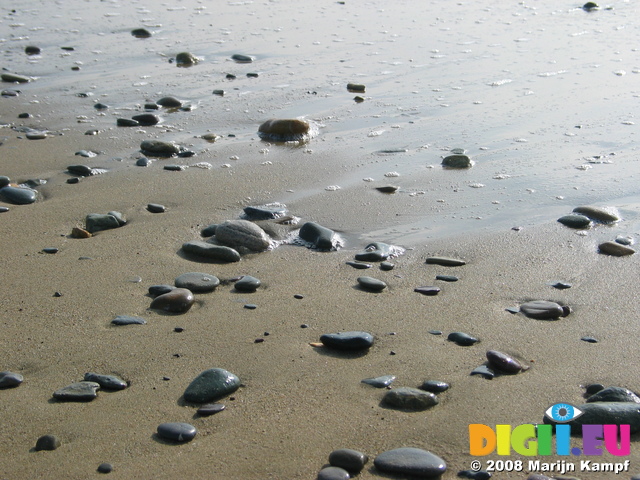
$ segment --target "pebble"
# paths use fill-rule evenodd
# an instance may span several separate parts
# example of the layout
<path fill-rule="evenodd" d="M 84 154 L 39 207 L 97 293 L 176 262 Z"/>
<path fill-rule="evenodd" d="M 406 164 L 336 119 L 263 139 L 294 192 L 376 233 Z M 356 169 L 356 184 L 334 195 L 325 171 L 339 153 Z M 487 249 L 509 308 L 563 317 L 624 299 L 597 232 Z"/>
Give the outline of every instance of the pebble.
<path fill-rule="evenodd" d="M 374 337 L 369 333 L 361 331 L 348 331 L 321 335 L 320 340 L 326 347 L 334 348 L 339 350 L 352 351 L 368 349 L 374 344 Z"/>
<path fill-rule="evenodd" d="M 181 52 L 176 55 L 175 59 L 177 66 L 190 66 L 198 63 L 198 58 L 194 55 L 188 52 Z"/>
<path fill-rule="evenodd" d="M 445 257 L 428 257 L 426 260 L 426 264 L 433 264 L 443 266 L 453 267 L 458 266 L 462 266 L 466 264 L 464 260 Z"/>
<path fill-rule="evenodd" d="M 235 289 L 241 292 L 251 293 L 256 291 L 261 285 L 261 281 L 253 276 L 245 275 L 240 279 L 236 281 L 234 285 Z"/>
<path fill-rule="evenodd" d="M 41 52 L 41 48 L 37 46 L 31 45 L 29 45 L 25 47 L 25 53 L 28 55 L 39 55 Z"/>
<path fill-rule="evenodd" d="M 233 248 L 246 248 L 250 250 L 258 252 L 267 250 L 270 246 L 270 240 L 266 232 L 254 223 L 246 220 L 228 220 L 216 227 L 215 234 L 215 239 L 219 242 Z"/>
<path fill-rule="evenodd" d="M 27 83 L 31 81 L 31 78 L 26 76 L 16 74 L 6 73 L 2 73 L 0 76 L 1 80 L 5 82 L 14 83 Z"/>
<path fill-rule="evenodd" d="M 347 480 L 351 478 L 348 472 L 341 468 L 333 466 L 329 466 L 321 469 L 317 476 L 317 480 Z"/>
<path fill-rule="evenodd" d="M 154 203 L 150 203 L 148 204 L 147 205 L 147 210 L 152 213 L 162 213 L 166 212 L 166 207 L 163 205 Z"/>
<path fill-rule="evenodd" d="M 499 351 L 490 350 L 486 352 L 486 356 L 489 363 L 489 366 L 503 373 L 510 374 L 516 374 L 525 369 L 521 363 L 512 357 Z"/>
<path fill-rule="evenodd" d="M 425 410 L 438 404 L 439 402 L 436 396 L 432 393 L 419 389 L 408 387 L 400 387 L 388 391 L 384 396 L 382 400 L 382 403 L 388 406 L 401 409 L 416 411 Z"/>
<path fill-rule="evenodd" d="M 571 288 L 573 286 L 569 283 L 563 282 L 557 282 L 551 285 L 553 286 L 553 287 L 560 290 Z"/>
<path fill-rule="evenodd" d="M 124 127 L 136 127 L 142 125 L 137 120 L 125 118 L 117 118 L 116 123 L 117 126 Z"/>
<path fill-rule="evenodd" d="M 150 308 L 153 309 L 161 310 L 172 313 L 184 313 L 188 311 L 195 301 L 194 295 L 190 290 L 182 288 L 176 288 L 170 292 L 157 296 L 151 303 Z"/>
<path fill-rule="evenodd" d="M 161 107 L 156 103 L 149 102 L 144 104 L 144 109 L 147 110 L 157 110 Z"/>
<path fill-rule="evenodd" d="M 46 247 L 42 249 L 43 254 L 44 253 L 50 254 L 54 254 L 58 253 L 59 249 L 55 247 Z"/>
<path fill-rule="evenodd" d="M 526 302 L 520 306 L 520 311 L 528 317 L 531 318 L 543 320 L 550 320 L 565 316 L 568 314 L 562 306 L 554 302 L 542 300 L 536 300 L 534 301 Z"/>
<path fill-rule="evenodd" d="M 114 325 L 120 326 L 125 325 L 134 325 L 136 324 L 143 325 L 147 323 L 143 318 L 133 316 L 123 315 L 118 315 L 110 322 Z"/>
<path fill-rule="evenodd" d="M 245 304 L 244 307 L 246 309 L 255 310 L 257 307 L 257 305 L 253 304 Z"/>
<path fill-rule="evenodd" d="M 212 91 L 212 94 L 215 95 L 220 96 L 224 96 L 225 92 L 224 90 L 220 89 L 216 89 Z"/>
<path fill-rule="evenodd" d="M 238 63 L 251 63 L 254 61 L 254 57 L 246 55 L 239 54 L 235 54 L 231 56 L 232 60 L 233 60 Z"/>
<path fill-rule="evenodd" d="M 196 428 L 192 425 L 180 422 L 161 423 L 157 428 L 157 432 L 159 436 L 165 439 L 180 442 L 187 442 L 193 439 L 197 432 Z"/>
<path fill-rule="evenodd" d="M 17 97 L 21 92 L 22 91 L 10 89 L 5 89 L 0 92 L 0 94 L 1 96 L 6 97 Z"/>
<path fill-rule="evenodd" d="M 238 262 L 241 258 L 239 253 L 234 249 L 230 247 L 220 245 L 216 245 L 201 241 L 195 240 L 193 241 L 187 242 L 182 245 L 182 250 L 187 253 L 215 260 L 227 262 Z"/>
<path fill-rule="evenodd" d="M 381 280 L 366 276 L 362 276 L 357 278 L 357 282 L 362 289 L 373 292 L 380 292 L 386 288 L 387 284 Z"/>
<path fill-rule="evenodd" d="M 438 294 L 441 290 L 439 287 L 433 286 L 422 286 L 414 289 L 414 293 L 415 292 L 428 296 L 434 296 Z"/>
<path fill-rule="evenodd" d="M 172 285 L 162 284 L 158 285 L 153 285 L 148 288 L 148 291 L 151 296 L 156 297 L 163 294 L 168 293 L 176 289 L 176 287 Z"/>
<path fill-rule="evenodd" d="M 143 153 L 150 155 L 169 157 L 178 154 L 180 150 L 178 146 L 173 143 L 156 140 L 145 140 L 140 143 L 140 148 Z"/>
<path fill-rule="evenodd" d="M 2 371 L 0 374 L 0 389 L 16 387 L 22 383 L 24 379 L 22 375 L 8 371 Z"/>
<path fill-rule="evenodd" d="M 577 214 L 570 214 L 559 218 L 557 221 L 562 224 L 568 227 L 576 229 L 581 229 L 588 228 L 591 224 L 591 219 L 585 215 Z"/>
<path fill-rule="evenodd" d="M 137 38 L 148 38 L 152 36 L 151 32 L 144 28 L 136 28 L 131 31 L 131 35 Z"/>
<path fill-rule="evenodd" d="M 307 121 L 299 119 L 271 119 L 266 121 L 259 126 L 258 133 L 261 139 L 269 141 L 279 142 L 300 141 L 307 139 L 310 133 L 310 125 Z"/>
<path fill-rule="evenodd" d="M 196 272 L 190 272 L 181 275 L 176 278 L 174 282 L 178 289 L 187 289 L 195 293 L 205 293 L 213 291 L 220 284 L 220 280 L 215 276 L 209 274 Z"/>
<path fill-rule="evenodd" d="M 0 189 L 9 185 L 11 181 L 9 177 L 5 176 L 0 176 Z"/>
<path fill-rule="evenodd" d="M 304 240 L 311 243 L 316 248 L 322 250 L 330 250 L 335 248 L 335 232 L 328 228 L 319 225 L 313 222 L 307 222 L 301 226 L 299 233 L 299 237 Z"/>
<path fill-rule="evenodd" d="M 495 376 L 495 372 L 490 368 L 486 365 L 481 365 L 477 367 L 469 374 L 472 375 L 479 375 L 487 379 L 493 379 Z"/>
<path fill-rule="evenodd" d="M 450 385 L 448 383 L 441 381 L 429 380 L 425 380 L 419 388 L 426 391 L 434 393 L 441 393 L 449 389 Z"/>
<path fill-rule="evenodd" d="M 36 190 L 30 188 L 22 187 L 18 187 L 9 185 L 2 188 L 0 188 L 0 196 L 6 201 L 13 204 L 22 205 L 30 204 L 34 203 L 37 199 L 38 195 Z"/>
<path fill-rule="evenodd" d="M 376 190 L 381 192 L 382 193 L 392 194 L 398 191 L 400 187 L 391 185 L 385 185 L 387 186 L 375 187 Z"/>
<path fill-rule="evenodd" d="M 86 230 L 79 227 L 73 227 L 71 232 L 71 236 L 74 238 L 88 238 L 92 237 L 92 234 Z"/>
<path fill-rule="evenodd" d="M 210 416 L 214 414 L 218 413 L 222 411 L 226 408 L 224 404 L 214 403 L 206 404 L 197 409 L 197 414 L 204 416 Z"/>
<path fill-rule="evenodd" d="M 90 381 L 81 381 L 67 386 L 57 390 L 53 393 L 53 397 L 62 401 L 91 401 L 97 397 L 97 390 L 101 387 L 98 383 Z"/>
<path fill-rule="evenodd" d="M 111 390 L 121 390 L 126 389 L 128 385 L 125 381 L 120 378 L 116 376 L 110 375 L 106 375 L 94 373 L 89 372 L 84 374 L 84 381 L 95 382 L 99 384 L 101 388 Z"/>
<path fill-rule="evenodd" d="M 386 375 L 372 378 L 363 379 L 361 382 L 372 386 L 376 388 L 385 388 L 391 385 L 396 378 L 396 375 Z"/>
<path fill-rule="evenodd" d="M 10 209 L 7 207 L 1 206 L 0 209 L 0 213 L 4 213 L 9 211 Z"/>
<path fill-rule="evenodd" d="M 608 242 L 601 243 L 598 247 L 600 253 L 612 256 L 624 256 L 631 255 L 635 253 L 635 249 L 629 246 L 624 245 L 614 241 L 606 241 Z M 0 189 L 0 193 L 1 191 L 4 189 Z"/>
<path fill-rule="evenodd" d="M 603 384 L 598 383 L 594 383 L 596 384 L 590 384 L 585 387 L 585 393 L 589 395 L 593 395 L 593 394 L 597 393 L 605 388 Z"/>
<path fill-rule="evenodd" d="M 351 261 L 347 261 L 346 264 L 356 269 L 368 269 L 372 267 L 372 265 L 371 264 L 355 262 Z"/>
<path fill-rule="evenodd" d="M 385 261 L 384 261 L 380 263 L 380 269 L 383 271 L 390 271 L 394 269 L 395 267 L 396 266 L 392 263 Z"/>
<path fill-rule="evenodd" d="M 580 206 L 573 209 L 573 213 L 581 214 L 593 220 L 598 221 L 604 223 L 615 223 L 621 219 L 616 211 L 612 208 L 607 208 L 592 206 Z"/>
<path fill-rule="evenodd" d="M 226 370 L 219 368 L 211 368 L 200 373 L 190 384 L 186 389 L 184 393 L 184 400 L 191 403 L 205 403 L 213 401 L 234 392 L 240 387 L 241 383 L 240 379 L 234 374 Z"/>
<path fill-rule="evenodd" d="M 590 12 L 591 11 L 596 10 L 600 8 L 599 5 L 594 2 L 588 2 L 584 4 L 582 8 L 586 11 Z"/>
<path fill-rule="evenodd" d="M 36 443 L 35 448 L 36 451 L 51 451 L 55 450 L 61 446 L 61 442 L 59 438 L 55 435 L 47 434 L 39 437 Z"/>
<path fill-rule="evenodd" d="M 617 387 L 608 387 L 601 390 L 590 396 L 586 401 L 587 403 L 600 402 L 627 402 L 639 404 L 640 402 L 640 397 L 632 391 L 622 387 Z"/>
<path fill-rule="evenodd" d="M 442 335 L 443 332 L 439 330 L 429 330 L 428 334 L 429 333 L 433 335 L 437 335 L 436 336 Z"/>
<path fill-rule="evenodd" d="M 437 478 L 446 472 L 447 468 L 445 461 L 436 455 L 428 451 L 416 448 L 404 447 L 380 453 L 375 459 L 374 462 L 375 467 L 383 472 L 404 474 L 416 476 L 420 478 Z"/>
<path fill-rule="evenodd" d="M 460 279 L 456 276 L 446 275 L 437 275 L 435 278 L 437 279 L 435 280 L 439 280 L 447 282 L 456 282 Z"/>
<path fill-rule="evenodd" d="M 145 157 L 141 157 L 136 160 L 136 166 L 145 167 L 151 165 L 152 161 L 149 159 Z"/>
<path fill-rule="evenodd" d="M 156 104 L 160 105 L 160 106 L 172 108 L 177 108 L 182 107 L 183 103 L 178 99 L 174 97 L 170 96 L 166 96 L 168 97 L 163 97 L 157 101 L 156 100 Z"/>
<path fill-rule="evenodd" d="M 183 165 L 171 164 L 163 166 L 163 169 L 169 171 L 182 171 L 186 170 L 187 167 Z"/>
<path fill-rule="evenodd" d="M 132 117 L 133 120 L 139 123 L 139 125 L 146 126 L 152 126 L 160 123 L 161 119 L 159 116 L 149 113 L 145 113 L 143 114 L 139 114 Z"/>
<path fill-rule="evenodd" d="M 566 423 L 571 424 L 571 430 L 573 434 L 582 433 L 582 425 L 605 425 L 609 424 L 618 425 L 630 425 L 630 434 L 640 431 L 640 407 L 637 403 L 631 402 L 593 402 L 576 406 L 583 414 Z M 546 416 L 544 416 L 544 423 L 555 423 Z"/>
<path fill-rule="evenodd" d="M 355 259 L 361 261 L 383 261 L 388 259 L 391 253 L 391 245 L 381 242 L 372 242 L 365 247 L 364 251 L 359 253 L 355 255 Z"/>
<path fill-rule="evenodd" d="M 119 228 L 122 224 L 115 215 L 109 214 L 97 214 L 93 213 L 87 215 L 85 219 L 85 227 L 88 232 L 92 234 L 101 231 L 110 229 Z"/>
<path fill-rule="evenodd" d="M 351 473 L 359 473 L 365 466 L 369 459 L 367 455 L 361 452 L 351 449 L 336 449 L 329 456 L 329 464 L 332 466 L 341 468 Z"/>
<path fill-rule="evenodd" d="M 109 108 L 109 106 L 103 103 L 95 103 L 93 107 L 98 110 L 104 110 Z"/>
<path fill-rule="evenodd" d="M 596 338 L 589 336 L 585 336 L 581 338 L 581 340 L 590 343 L 598 343 L 598 341 Z"/>
<path fill-rule="evenodd" d="M 104 462 L 106 463 L 102 463 L 97 467 L 97 471 L 100 473 L 105 473 L 105 474 L 109 473 L 113 471 L 113 467 L 112 464 L 108 463 Z"/>
<path fill-rule="evenodd" d="M 462 332 L 453 332 L 448 335 L 447 339 L 461 346 L 469 346 L 473 345 L 479 341 L 478 339 L 472 336 Z"/>
<path fill-rule="evenodd" d="M 360 93 L 364 93 L 366 89 L 365 85 L 361 84 L 352 83 L 348 83 L 347 85 L 347 89 L 348 91 L 353 93 L 357 92 Z"/>
<path fill-rule="evenodd" d="M 45 132 L 33 130 L 26 133 L 25 137 L 30 140 L 39 140 L 47 138 L 47 133 Z"/>
<path fill-rule="evenodd" d="M 459 154 L 454 154 L 445 157 L 442 161 L 442 166 L 449 168 L 453 168 L 460 169 L 469 168 L 473 166 L 473 162 L 467 155 Z"/>
<path fill-rule="evenodd" d="M 244 213 L 249 220 L 259 220 L 278 219 L 288 214 L 288 210 L 286 206 L 282 204 L 266 204 L 268 205 L 256 206 L 248 206 L 243 209 Z"/>
<path fill-rule="evenodd" d="M 480 471 L 472 470 L 465 470 L 457 472 L 457 476 L 461 478 L 466 478 L 472 480 L 487 480 L 491 478 L 492 474 L 491 472 L 479 470 Z"/>

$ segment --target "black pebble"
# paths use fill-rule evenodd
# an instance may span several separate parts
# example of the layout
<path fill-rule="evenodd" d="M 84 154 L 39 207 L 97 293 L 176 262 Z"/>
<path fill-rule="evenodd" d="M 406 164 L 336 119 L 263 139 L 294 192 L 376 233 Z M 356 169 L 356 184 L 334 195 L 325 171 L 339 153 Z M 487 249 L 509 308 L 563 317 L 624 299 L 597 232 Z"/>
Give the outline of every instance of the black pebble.
<path fill-rule="evenodd" d="M 26 47 L 25 48 L 25 53 L 28 55 L 37 55 L 41 53 L 41 49 L 39 47 L 35 46 L 28 46 Z"/>
<path fill-rule="evenodd" d="M 236 79 L 236 76 L 232 74 L 227 74 L 226 77 L 228 80 L 232 80 Z"/>
<path fill-rule="evenodd" d="M 109 463 L 102 463 L 98 466 L 97 471 L 100 473 L 109 473 L 113 470 L 113 466 Z"/>
<path fill-rule="evenodd" d="M 60 440 L 54 435 L 45 435 L 38 438 L 35 448 L 36 451 L 47 450 L 49 451 L 57 449 L 61 444 Z"/>
<path fill-rule="evenodd" d="M 118 118 L 116 124 L 117 122 L 117 126 L 128 127 L 140 126 L 140 124 L 138 121 L 131 119 L 122 118 Z"/>
<path fill-rule="evenodd" d="M 57 291 L 52 295 L 57 298 L 64 296 L 63 295 L 61 292 L 57 292 Z"/>
<path fill-rule="evenodd" d="M 590 343 L 598 343 L 598 340 L 593 337 L 589 336 L 584 336 L 586 337 L 582 337 L 581 340 Z"/>
<path fill-rule="evenodd" d="M 478 342 L 478 339 L 467 334 L 462 332 L 453 332 L 449 334 L 447 339 L 461 346 L 470 346 Z"/>
<path fill-rule="evenodd" d="M 294 298 L 298 299 L 302 299 L 304 298 L 303 295 L 297 294 L 296 295 L 295 293 Z"/>
<path fill-rule="evenodd" d="M 152 36 L 151 32 L 144 28 L 138 28 L 131 31 L 131 35 L 137 38 L 148 38 Z"/>
<path fill-rule="evenodd" d="M 473 480 L 487 480 L 492 477 L 491 473 L 487 471 L 466 470 L 458 472 L 457 476 L 461 478 L 465 478 Z"/>
<path fill-rule="evenodd" d="M 246 309 L 250 309 L 252 310 L 257 308 L 257 305 L 253 304 L 245 304 L 244 307 Z"/>
<path fill-rule="evenodd" d="M 264 339 L 262 338 L 258 338 L 254 340 L 254 343 L 263 343 L 264 341 Z"/>
<path fill-rule="evenodd" d="M 58 248 L 52 247 L 47 247 L 42 249 L 43 252 L 49 254 L 54 254 L 58 252 L 59 251 Z"/>
<path fill-rule="evenodd" d="M 18 118 L 24 119 L 25 118 L 30 118 L 31 116 L 31 114 L 27 113 L 20 113 L 18 116 Z"/>
<path fill-rule="evenodd" d="M 184 328 L 182 327 L 175 327 L 173 332 L 180 333 L 184 331 Z"/>
<path fill-rule="evenodd" d="M 585 393 L 589 395 L 592 395 L 599 392 L 605 388 L 602 384 L 597 383 L 595 384 L 590 384 L 586 386 Z"/>
<path fill-rule="evenodd" d="M 307 324 L 302 324 L 301 323 L 300 328 L 307 328 L 310 326 Z"/>

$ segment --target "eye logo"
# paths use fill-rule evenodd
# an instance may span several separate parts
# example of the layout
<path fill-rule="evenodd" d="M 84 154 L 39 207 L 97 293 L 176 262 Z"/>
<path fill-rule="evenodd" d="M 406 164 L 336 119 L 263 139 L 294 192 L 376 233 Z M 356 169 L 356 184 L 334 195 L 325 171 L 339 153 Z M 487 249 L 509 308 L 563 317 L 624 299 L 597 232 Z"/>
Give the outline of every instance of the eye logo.
<path fill-rule="evenodd" d="M 581 410 L 576 407 L 569 404 L 563 403 L 558 403 L 550 407 L 545 411 L 545 415 L 550 419 L 558 423 L 565 423 L 573 420 L 577 418 L 583 414 Z"/>

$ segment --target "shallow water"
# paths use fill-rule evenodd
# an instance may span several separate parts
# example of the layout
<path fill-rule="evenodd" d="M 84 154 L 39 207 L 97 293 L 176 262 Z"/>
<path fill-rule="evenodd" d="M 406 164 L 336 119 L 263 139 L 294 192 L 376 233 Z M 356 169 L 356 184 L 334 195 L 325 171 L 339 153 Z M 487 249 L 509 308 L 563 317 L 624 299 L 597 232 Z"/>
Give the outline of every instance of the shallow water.
<path fill-rule="evenodd" d="M 5 70 L 34 77 L 34 82 L 17 86 L 22 96 L 0 99 L 0 123 L 12 126 L 26 125 L 67 133 L 97 128 L 104 154 L 99 160 L 115 170 L 136 159 L 139 142 L 151 136 L 187 145 L 199 155 L 182 163 L 210 162 L 217 168 L 277 160 L 288 163 L 294 174 L 285 192 L 264 200 L 284 202 L 304 219 L 306 205 L 320 205 L 331 211 L 335 186 L 354 203 L 348 207 L 356 212 L 363 189 L 390 183 L 400 187 L 396 200 L 374 200 L 371 209 L 398 209 L 397 214 L 381 215 L 356 235 L 409 245 L 471 229 L 502 229 L 551 221 L 582 203 L 616 206 L 624 213 L 626 233 L 634 233 L 640 220 L 637 192 L 638 125 L 634 124 L 640 68 L 636 23 L 639 6 L 627 0 L 589 14 L 574 4 L 548 1 L 481 5 L 471 2 L 353 2 L 306 5 L 290 1 L 232 2 L 216 5 L 192 0 L 166 3 L 71 1 L 52 5 L 43 1 L 2 14 L 0 46 Z M 320 135 L 301 147 L 269 144 L 257 138 L 257 128 L 265 119 L 301 116 L 321 124 Z M 163 123 L 155 127 L 116 128 L 116 117 L 132 117 L 147 102 L 174 95 L 194 107 L 190 112 L 162 110 Z M 467 171 L 442 170 L 440 160 L 452 147 L 464 148 L 476 163 Z M 184 50 L 202 59 L 195 65 L 182 69 L 170 60 Z M 364 102 L 356 103 L 345 85 L 350 82 L 365 84 Z M 130 30 L 144 26 L 154 34 L 149 39 L 134 38 Z M 230 57 L 236 53 L 254 56 L 254 63 L 235 63 Z M 42 47 L 41 55 L 27 56 L 23 49 L 27 44 Z M 16 171 L 9 154 L 2 155 L 1 169 Z M 211 132 L 222 136 L 215 144 L 195 138 Z M 18 120 L 16 112 L 37 111 L 34 119 Z M 91 108 L 96 101 L 111 105 L 103 114 Z M 50 173 L 44 165 L 41 171 L 23 172 L 26 177 Z M 18 134 L 6 128 L 2 133 L 6 139 Z M 391 149 L 407 151 L 381 155 L 380 151 Z M 211 94 L 214 89 L 226 90 L 223 97 Z M 88 148 L 89 139 L 76 149 Z"/>

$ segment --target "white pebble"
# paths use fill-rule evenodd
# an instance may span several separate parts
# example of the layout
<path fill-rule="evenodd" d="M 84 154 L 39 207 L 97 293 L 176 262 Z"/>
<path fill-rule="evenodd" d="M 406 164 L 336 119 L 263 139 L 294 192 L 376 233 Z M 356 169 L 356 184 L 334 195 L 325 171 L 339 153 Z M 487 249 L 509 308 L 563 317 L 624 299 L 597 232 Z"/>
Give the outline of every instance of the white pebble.
<path fill-rule="evenodd" d="M 325 188 L 326 191 L 336 191 L 342 188 L 336 185 L 332 185 Z"/>
<path fill-rule="evenodd" d="M 397 172 L 388 172 L 383 175 L 386 177 L 398 177 L 401 175 Z"/>

